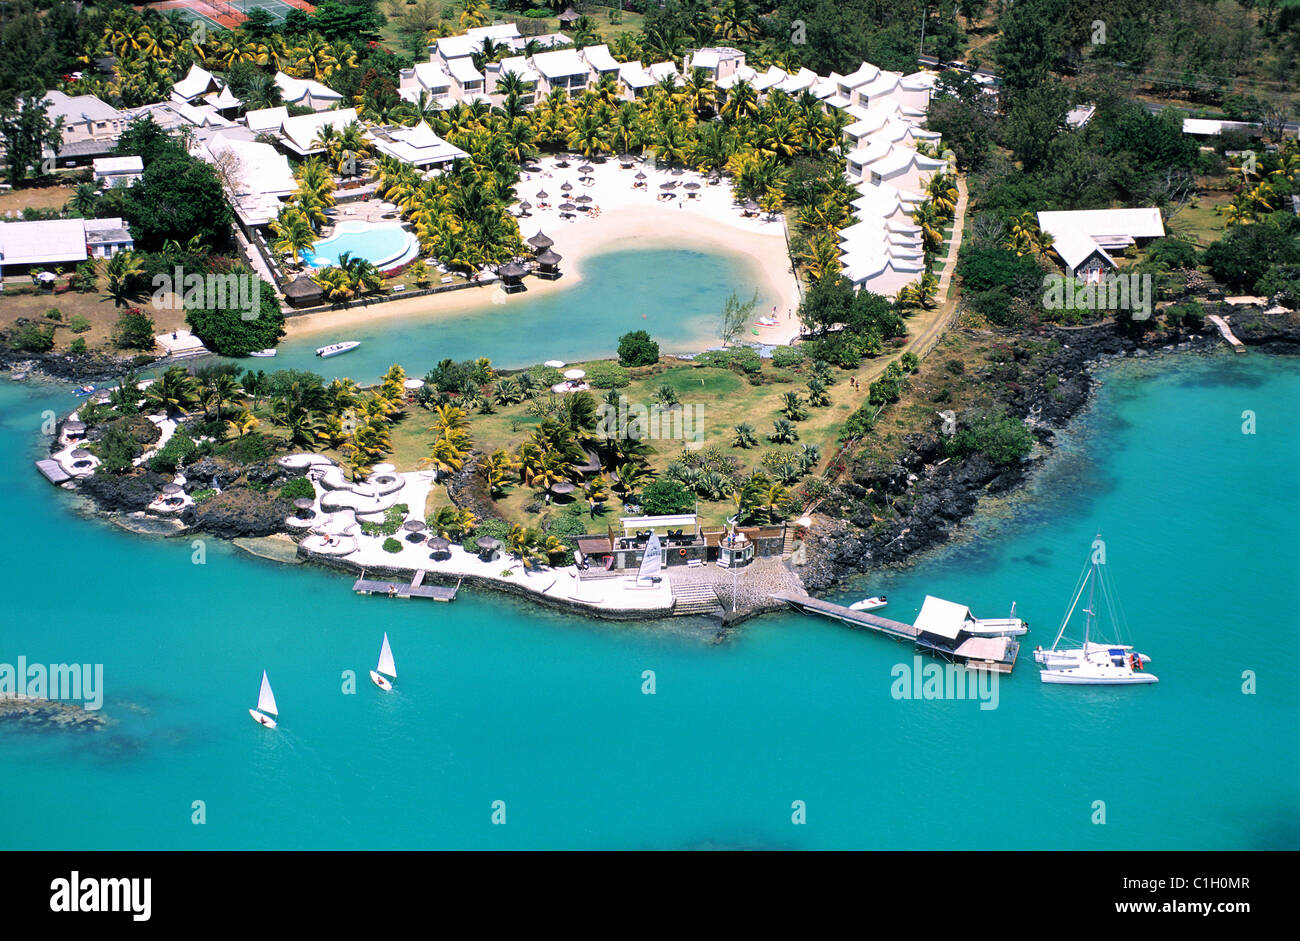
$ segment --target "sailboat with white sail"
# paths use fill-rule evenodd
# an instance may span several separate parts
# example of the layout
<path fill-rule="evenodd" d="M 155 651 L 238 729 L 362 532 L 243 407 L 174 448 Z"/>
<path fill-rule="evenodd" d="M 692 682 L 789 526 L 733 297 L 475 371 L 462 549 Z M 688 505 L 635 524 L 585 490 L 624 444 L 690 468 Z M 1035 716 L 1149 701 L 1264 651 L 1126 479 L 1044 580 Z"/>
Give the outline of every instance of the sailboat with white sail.
<path fill-rule="evenodd" d="M 392 681 L 396 679 L 397 672 L 387 633 L 385 632 L 382 643 L 377 666 L 375 670 L 371 670 L 369 674 L 372 682 L 382 690 L 389 691 L 393 690 Z"/>
<path fill-rule="evenodd" d="M 640 564 L 634 585 L 635 588 L 654 588 L 661 580 L 660 573 L 662 569 L 662 545 L 659 535 L 651 530 Z"/>
<path fill-rule="evenodd" d="M 1131 685 L 1157 683 L 1159 678 L 1144 669 L 1149 657 L 1122 643 L 1107 643 L 1094 640 L 1099 634 L 1097 603 L 1103 602 L 1115 631 L 1119 631 L 1119 620 L 1114 591 L 1101 553 L 1094 549 L 1089 562 L 1082 572 L 1071 602 L 1051 648 L 1045 650 L 1040 646 L 1035 651 L 1035 660 L 1042 666 L 1040 677 L 1043 683 L 1070 685 Z M 1065 638 L 1065 632 L 1086 591 L 1087 595 L 1082 642 L 1076 646 Z M 1101 545 L 1099 536 L 1094 546 Z"/>
<path fill-rule="evenodd" d="M 277 728 L 276 716 L 278 716 L 278 708 L 266 671 L 264 670 L 261 683 L 257 707 L 248 710 L 254 720 L 264 727 L 272 729 Z"/>

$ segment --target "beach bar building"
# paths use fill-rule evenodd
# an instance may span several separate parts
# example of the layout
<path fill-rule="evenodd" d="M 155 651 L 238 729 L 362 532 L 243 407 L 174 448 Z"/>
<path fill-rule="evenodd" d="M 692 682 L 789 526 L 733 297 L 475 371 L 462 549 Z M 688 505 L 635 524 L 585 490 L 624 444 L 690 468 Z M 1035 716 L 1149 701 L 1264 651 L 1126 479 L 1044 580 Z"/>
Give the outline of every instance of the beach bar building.
<path fill-rule="evenodd" d="M 638 570 L 651 535 L 658 534 L 665 567 L 710 562 L 745 565 L 757 558 L 781 555 L 784 550 L 787 526 L 783 525 L 737 527 L 732 534 L 722 527 L 701 527 L 696 514 L 621 517 L 621 534 L 611 524 L 605 534 L 591 534 L 578 537 L 577 548 L 590 569 L 582 570 L 582 577 L 588 577 L 586 571 L 621 573 Z"/>

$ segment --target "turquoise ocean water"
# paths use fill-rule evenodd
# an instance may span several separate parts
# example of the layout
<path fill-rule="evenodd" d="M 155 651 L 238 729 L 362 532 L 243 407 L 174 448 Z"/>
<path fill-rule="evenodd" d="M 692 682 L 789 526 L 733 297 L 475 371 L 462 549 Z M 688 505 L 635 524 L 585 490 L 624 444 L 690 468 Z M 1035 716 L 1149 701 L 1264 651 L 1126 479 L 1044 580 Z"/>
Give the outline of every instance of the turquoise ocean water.
<path fill-rule="evenodd" d="M 901 574 L 871 578 L 843 598 L 887 591 L 893 617 L 910 616 L 927 592 L 962 601 L 984 616 L 1002 615 L 1013 599 L 1032 626 L 1026 644 L 1048 643 L 1098 527 L 1133 634 L 1162 682 L 1130 689 L 1044 687 L 1027 653 L 998 690 L 998 708 L 982 711 L 975 702 L 893 700 L 891 669 L 912 655 L 889 640 L 798 615 L 758 619 L 723 646 L 704 645 L 694 624 L 609 625 L 537 611 L 506 597 L 466 592 L 451 606 L 355 597 L 345 575 L 263 562 L 209 540 L 206 564 L 194 565 L 189 542 L 152 540 L 79 518 L 73 500 L 33 473 L 43 409 L 67 410 L 74 399 L 59 388 L 0 385 L 0 554 L 7 598 L 0 621 L 0 662 L 103 662 L 111 730 L 93 735 L 0 731 L 0 848 L 1298 848 L 1296 738 L 1300 682 L 1293 612 L 1298 569 L 1296 474 L 1300 445 L 1292 408 L 1300 398 L 1300 361 L 1254 354 L 1130 364 L 1108 370 L 1095 407 L 1079 422 L 1031 496 L 982 515 L 970 537 Z M 395 694 L 381 695 L 365 678 L 387 629 L 400 671 Z M 247 717 L 265 667 L 280 701 L 280 731 L 266 732 Z M 341 693 L 342 671 L 357 671 L 357 693 Z M 1242 695 L 1244 670 L 1257 672 L 1258 694 Z M 791 824 L 793 801 L 806 801 L 807 824 Z M 1242 411 L 1255 411 L 1257 434 L 1242 435 Z M 207 824 L 191 824 L 193 801 L 206 802 Z M 491 824 L 493 801 L 505 801 L 506 825 Z M 642 694 L 642 671 L 655 671 L 656 695 Z M 1105 801 L 1107 824 L 1091 824 L 1094 801 Z"/>
<path fill-rule="evenodd" d="M 545 296 L 518 296 L 501 306 L 476 306 L 466 312 L 433 317 L 376 318 L 373 325 L 344 328 L 282 343 L 275 359 L 241 359 L 239 364 L 253 368 L 299 368 L 320 372 L 328 378 L 346 375 L 364 382 L 373 381 L 397 361 L 413 376 L 422 376 L 445 357 L 458 360 L 486 356 L 501 368 L 518 368 L 553 359 L 575 362 L 614 354 L 620 335 L 644 328 L 659 342 L 663 353 L 697 352 L 720 342 L 716 336 L 720 312 L 733 285 L 743 292 L 762 282 L 750 261 L 741 256 L 684 250 L 651 248 L 612 251 L 584 260 L 582 282 Z M 342 340 L 360 340 L 362 345 L 353 351 L 324 361 L 314 355 L 315 348 Z M 775 303 L 760 290 L 755 321 Z M 465 291 L 465 296 L 481 299 L 479 291 Z M 482 289 L 500 296 L 496 287 Z"/>

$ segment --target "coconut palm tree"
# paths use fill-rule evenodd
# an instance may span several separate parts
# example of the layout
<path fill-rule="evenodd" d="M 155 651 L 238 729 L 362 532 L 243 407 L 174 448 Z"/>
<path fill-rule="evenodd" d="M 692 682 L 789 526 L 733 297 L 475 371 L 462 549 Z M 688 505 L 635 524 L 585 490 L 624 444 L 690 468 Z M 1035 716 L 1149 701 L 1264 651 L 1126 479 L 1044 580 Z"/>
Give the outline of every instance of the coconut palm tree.
<path fill-rule="evenodd" d="M 295 265 L 300 262 L 300 253 L 313 245 L 316 240 L 316 234 L 310 221 L 301 209 L 291 204 L 283 207 L 269 225 L 273 238 L 271 245 L 273 251 L 281 255 L 287 254 L 291 256 Z"/>
<path fill-rule="evenodd" d="M 95 211 L 99 197 L 98 191 L 94 184 L 87 181 L 77 184 L 67 207 L 84 218 L 94 218 Z"/>
<path fill-rule="evenodd" d="M 122 250 L 115 253 L 108 259 L 105 268 L 109 294 L 113 297 L 117 306 L 125 306 L 127 296 L 133 291 L 132 281 L 144 274 L 143 261 L 134 250 Z"/>
<path fill-rule="evenodd" d="M 169 417 L 182 414 L 198 403 L 198 385 L 182 366 L 172 366 L 145 388 L 143 396 L 146 407 L 160 409 Z"/>

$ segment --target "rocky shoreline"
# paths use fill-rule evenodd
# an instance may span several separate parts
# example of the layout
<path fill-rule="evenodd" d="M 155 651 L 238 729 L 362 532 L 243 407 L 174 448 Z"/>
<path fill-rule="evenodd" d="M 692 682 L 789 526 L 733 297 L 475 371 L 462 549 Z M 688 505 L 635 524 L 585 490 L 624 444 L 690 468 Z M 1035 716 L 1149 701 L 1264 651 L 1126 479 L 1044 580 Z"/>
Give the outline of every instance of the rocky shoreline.
<path fill-rule="evenodd" d="M 1092 370 L 1113 360 L 1164 353 L 1227 351 L 1227 342 L 1207 323 L 1203 332 L 1170 337 L 1133 338 L 1118 332 L 1113 324 L 1074 328 L 1048 328 L 1037 334 L 1007 335 L 1008 340 L 1057 340 L 1060 350 L 1035 360 L 1026 354 L 1023 366 L 1033 371 L 1031 376 L 1021 375 L 1006 402 L 1010 414 L 1028 421 L 1039 443 L 1038 455 L 1010 468 L 999 468 L 979 453 L 959 462 L 943 461 L 943 442 L 939 429 L 908 435 L 904 453 L 896 463 L 861 467 L 853 480 L 839 485 L 827 502 L 841 511 L 837 517 L 819 513 L 807 541 L 808 562 L 798 571 L 810 595 L 823 593 L 850 577 L 887 567 L 905 567 L 923 553 L 946 543 L 976 511 L 983 496 L 1005 496 L 1023 485 L 1054 446 L 1055 438 L 1091 401 L 1096 385 Z M 1270 353 L 1300 354 L 1300 319 L 1293 315 L 1266 315 L 1259 311 L 1232 310 L 1232 331 L 1246 346 Z M 907 508 L 897 518 L 882 522 L 874 518 L 867 494 L 892 498 L 893 505 Z M 1059 384 L 1049 385 L 1048 376 L 1059 376 Z"/>

